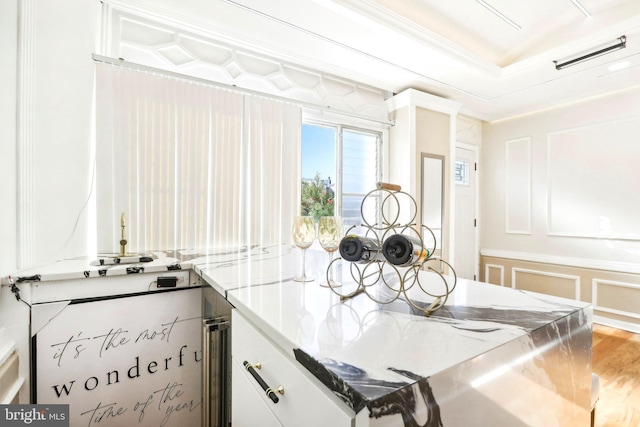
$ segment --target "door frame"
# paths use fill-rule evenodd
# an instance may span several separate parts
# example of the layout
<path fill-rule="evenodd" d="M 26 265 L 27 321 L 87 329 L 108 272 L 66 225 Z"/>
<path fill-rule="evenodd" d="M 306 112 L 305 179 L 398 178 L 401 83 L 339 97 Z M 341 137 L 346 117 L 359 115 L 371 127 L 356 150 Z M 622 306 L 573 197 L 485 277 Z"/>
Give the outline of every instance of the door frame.
<path fill-rule="evenodd" d="M 474 217 L 476 220 L 476 225 L 474 228 L 474 276 L 476 281 L 480 281 L 480 258 L 479 231 L 481 220 L 479 216 L 480 212 L 479 207 L 479 196 L 480 158 L 480 153 L 481 147 L 479 146 L 467 143 L 456 141 L 455 150 L 456 155 L 455 155 L 452 163 L 454 164 L 457 157 L 457 150 L 458 148 L 472 151 L 475 158 L 476 167 L 474 171 L 475 175 L 474 202 Z M 455 216 L 455 212 L 453 216 L 454 222 L 454 230 L 456 230 Z M 452 170 L 451 175 L 453 181 L 453 175 L 454 171 Z M 454 199 L 455 201 L 456 194 L 454 194 Z"/>

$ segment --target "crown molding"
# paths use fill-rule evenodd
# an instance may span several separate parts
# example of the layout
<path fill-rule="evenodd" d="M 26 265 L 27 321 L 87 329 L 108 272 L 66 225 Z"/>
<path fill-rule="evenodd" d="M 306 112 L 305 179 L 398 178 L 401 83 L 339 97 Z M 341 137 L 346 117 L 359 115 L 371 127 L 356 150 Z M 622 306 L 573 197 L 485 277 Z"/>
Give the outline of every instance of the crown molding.
<path fill-rule="evenodd" d="M 501 67 L 489 61 L 434 32 L 429 30 L 402 16 L 386 8 L 371 0 L 333 0 L 334 2 L 350 9 L 355 12 L 363 15 L 377 23 L 402 34 L 428 47 L 436 50 L 461 62 L 466 65 L 498 78 L 502 71 Z"/>
<path fill-rule="evenodd" d="M 454 116 L 460 112 L 462 105 L 460 102 L 450 100 L 433 95 L 414 89 L 408 89 L 387 100 L 386 103 L 389 113 L 390 112 L 406 107 L 411 106 L 418 107 L 440 112 Z"/>

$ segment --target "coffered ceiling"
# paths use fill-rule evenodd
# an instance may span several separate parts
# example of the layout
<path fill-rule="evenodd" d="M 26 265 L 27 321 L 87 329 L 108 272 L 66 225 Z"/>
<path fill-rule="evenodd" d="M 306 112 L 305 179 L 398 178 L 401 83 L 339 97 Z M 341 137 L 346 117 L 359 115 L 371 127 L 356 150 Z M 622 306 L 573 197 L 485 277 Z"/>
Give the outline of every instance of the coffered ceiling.
<path fill-rule="evenodd" d="M 461 102 L 464 106 L 462 112 L 486 120 L 496 120 L 616 91 L 624 90 L 640 85 L 640 0 L 634 0 L 489 0 L 286 0 L 277 1 L 255 0 L 154 0 L 153 7 L 179 19 L 189 21 L 196 27 L 205 28 L 232 42 L 317 69 L 362 82 L 395 93 L 412 88 Z M 626 36 L 626 48 L 614 51 L 561 70 L 556 69 L 554 61 L 563 62 L 618 43 L 621 36 Z"/>

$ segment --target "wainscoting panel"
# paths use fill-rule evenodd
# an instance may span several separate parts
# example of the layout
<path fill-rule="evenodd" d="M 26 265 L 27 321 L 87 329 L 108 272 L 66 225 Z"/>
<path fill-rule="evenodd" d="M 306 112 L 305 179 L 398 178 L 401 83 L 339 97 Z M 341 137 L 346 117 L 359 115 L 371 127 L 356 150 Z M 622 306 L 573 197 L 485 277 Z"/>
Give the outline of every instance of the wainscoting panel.
<path fill-rule="evenodd" d="M 527 137 L 518 139 L 506 141 L 505 152 L 505 232 L 512 234 L 531 234 L 531 228 L 531 138 Z"/>
<path fill-rule="evenodd" d="M 640 285 L 636 284 L 613 281 L 594 278 L 592 281 L 592 301 L 595 309 L 604 312 L 612 314 L 640 319 L 640 314 L 638 309 L 640 306 Z"/>
<path fill-rule="evenodd" d="M 519 268 L 513 267 L 511 275 L 511 285 L 514 289 L 527 290 L 561 297 L 571 299 L 580 300 L 580 276 L 555 273 L 539 270 Z"/>
<path fill-rule="evenodd" d="M 593 303 L 594 322 L 634 332 L 640 333 L 640 274 L 634 266 L 630 265 L 626 268 L 623 264 L 602 262 L 598 264 L 594 264 L 575 259 L 542 255 L 486 250 L 481 250 L 481 281 L 499 285 Z M 592 268 L 589 264 L 598 266 Z"/>
<path fill-rule="evenodd" d="M 637 160 L 640 155 L 640 146 L 637 142 L 637 137 L 640 132 L 640 118 L 635 117 L 600 123 L 591 126 L 568 129 L 547 134 L 548 152 L 548 234 L 553 235 L 640 240 L 640 225 L 635 214 L 638 204 L 628 198 L 633 192 L 629 187 L 625 190 L 619 189 L 621 185 L 637 186 L 640 181 L 640 170 L 637 166 Z"/>
<path fill-rule="evenodd" d="M 504 266 L 500 265 L 489 264 L 485 264 L 484 269 L 484 273 L 485 281 L 489 283 L 504 286 Z"/>

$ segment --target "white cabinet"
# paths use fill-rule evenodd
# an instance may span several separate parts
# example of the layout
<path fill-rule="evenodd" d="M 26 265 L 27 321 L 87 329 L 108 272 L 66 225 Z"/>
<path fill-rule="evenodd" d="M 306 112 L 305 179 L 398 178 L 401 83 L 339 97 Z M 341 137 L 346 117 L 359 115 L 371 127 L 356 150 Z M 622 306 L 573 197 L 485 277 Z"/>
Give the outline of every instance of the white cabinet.
<path fill-rule="evenodd" d="M 249 416 L 248 412 L 262 410 L 262 406 L 256 402 L 259 398 L 280 423 L 272 425 L 320 427 L 331 426 L 336 427 L 352 425 L 352 419 L 355 415 L 349 408 L 330 395 L 328 389 L 308 373 L 293 357 L 286 354 L 234 309 L 232 316 L 232 344 L 233 376 L 232 419 L 234 426 L 255 425 L 269 425 L 264 417 L 259 424 L 244 424 Z M 260 368 L 255 368 L 256 372 L 268 386 L 274 390 L 281 386 L 284 390 L 283 394 L 277 394 L 277 404 L 268 397 L 263 388 L 244 366 L 245 361 L 254 366 L 259 364 Z M 246 380 L 250 383 L 253 395 L 244 394 Z"/>
<path fill-rule="evenodd" d="M 233 378 L 232 393 L 232 421 L 234 427 L 250 427 L 254 426 L 269 427 L 281 427 L 282 425 L 268 407 L 267 404 L 255 390 L 250 381 L 253 380 L 245 375 L 246 369 L 234 360 L 232 363 L 232 374 Z"/>
<path fill-rule="evenodd" d="M 0 326 L 0 404 L 15 404 L 19 403 L 18 393 L 21 387 L 24 382 L 24 378 L 19 374 L 19 357 L 15 347 L 15 343 L 8 335 L 7 329 L 3 326 Z"/>

